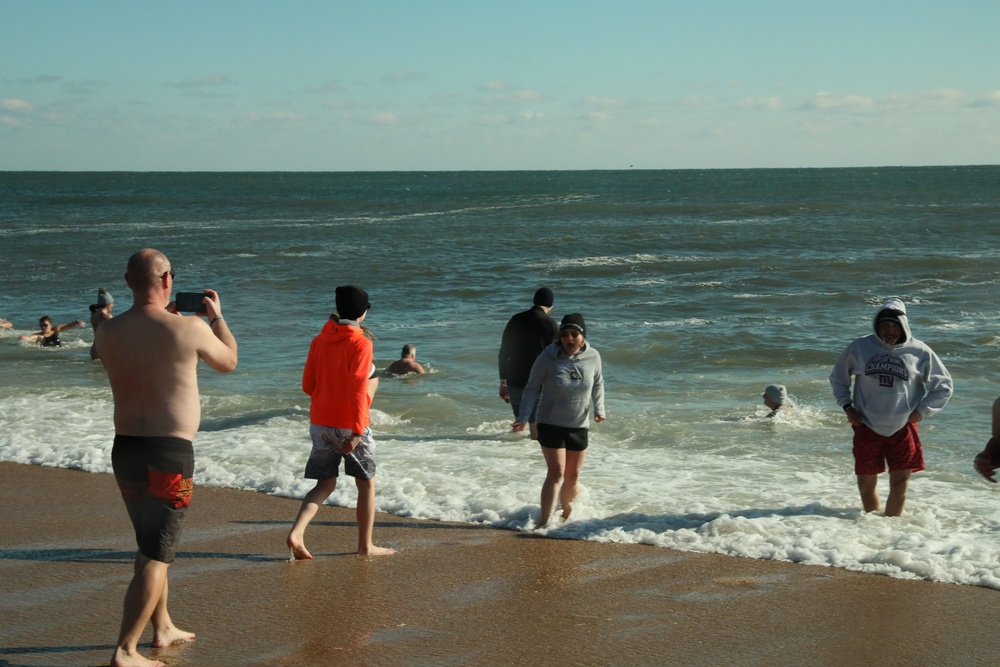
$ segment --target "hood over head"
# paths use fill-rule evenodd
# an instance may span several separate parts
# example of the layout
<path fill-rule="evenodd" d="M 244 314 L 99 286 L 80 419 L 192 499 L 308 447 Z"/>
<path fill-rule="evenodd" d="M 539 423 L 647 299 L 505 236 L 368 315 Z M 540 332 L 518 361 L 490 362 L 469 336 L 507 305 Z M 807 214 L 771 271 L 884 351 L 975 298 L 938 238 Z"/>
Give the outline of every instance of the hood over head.
<path fill-rule="evenodd" d="M 912 338 L 906 312 L 905 304 L 899 298 L 889 298 L 884 301 L 877 311 L 873 319 L 873 329 L 877 338 L 878 334 L 878 326 L 880 321 L 887 320 L 893 321 L 899 324 L 902 330 L 902 336 L 897 345 L 909 342 Z"/>

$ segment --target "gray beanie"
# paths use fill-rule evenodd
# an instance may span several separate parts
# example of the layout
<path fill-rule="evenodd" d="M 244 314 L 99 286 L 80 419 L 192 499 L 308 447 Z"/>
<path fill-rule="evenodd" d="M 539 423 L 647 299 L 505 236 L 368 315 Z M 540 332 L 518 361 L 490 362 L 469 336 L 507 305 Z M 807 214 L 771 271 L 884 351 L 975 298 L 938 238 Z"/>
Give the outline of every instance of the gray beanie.
<path fill-rule="evenodd" d="M 114 300 L 112 296 L 104 287 L 99 288 L 97 300 L 97 304 L 99 307 L 103 307 L 114 304 Z"/>
<path fill-rule="evenodd" d="M 787 395 L 786 388 L 782 385 L 769 385 L 765 388 L 764 395 L 772 400 L 775 404 L 780 406 L 785 404 L 787 401 Z"/>

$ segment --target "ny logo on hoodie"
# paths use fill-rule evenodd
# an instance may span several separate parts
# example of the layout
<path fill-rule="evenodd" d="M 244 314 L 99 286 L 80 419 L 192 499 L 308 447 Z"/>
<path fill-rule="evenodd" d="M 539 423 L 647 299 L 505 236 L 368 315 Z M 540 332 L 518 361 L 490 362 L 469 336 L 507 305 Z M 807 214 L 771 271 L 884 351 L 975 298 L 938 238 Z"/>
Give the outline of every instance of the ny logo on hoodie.
<path fill-rule="evenodd" d="M 879 354 L 870 358 L 866 364 L 864 374 L 867 376 L 878 376 L 879 385 L 883 387 L 892 387 L 896 377 L 905 382 L 908 381 L 909 377 L 908 369 L 900 358 L 890 354 Z"/>

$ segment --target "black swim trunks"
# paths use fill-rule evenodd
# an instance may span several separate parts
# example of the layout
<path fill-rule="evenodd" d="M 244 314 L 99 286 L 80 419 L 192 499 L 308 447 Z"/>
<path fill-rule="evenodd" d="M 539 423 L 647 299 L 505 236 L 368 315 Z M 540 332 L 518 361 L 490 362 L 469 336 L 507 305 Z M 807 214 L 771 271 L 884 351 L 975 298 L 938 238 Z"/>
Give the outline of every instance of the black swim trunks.
<path fill-rule="evenodd" d="M 134 527 L 139 552 L 150 559 L 169 564 L 174 560 L 181 531 L 181 524 L 192 497 L 194 458 L 192 441 L 166 436 L 156 437 L 116 435 L 112 452 L 112 464 L 117 483 Z"/>
<path fill-rule="evenodd" d="M 541 423 L 537 423 L 538 441 L 542 447 L 561 449 L 565 448 L 570 451 L 583 451 L 587 449 L 589 431 L 587 427 L 578 428 L 564 427 Z"/>

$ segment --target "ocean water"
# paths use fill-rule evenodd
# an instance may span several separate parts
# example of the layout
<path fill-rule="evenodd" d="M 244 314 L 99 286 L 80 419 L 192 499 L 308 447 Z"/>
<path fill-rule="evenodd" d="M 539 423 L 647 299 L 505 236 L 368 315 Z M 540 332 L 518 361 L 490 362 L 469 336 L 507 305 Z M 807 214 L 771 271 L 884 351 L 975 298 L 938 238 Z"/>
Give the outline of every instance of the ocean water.
<path fill-rule="evenodd" d="M 239 367 L 230 375 L 200 371 L 204 418 L 196 443 L 196 482 L 300 498 L 312 485 L 301 477 L 308 452 L 308 399 L 299 389 L 308 344 L 331 313 L 335 285 L 354 282 L 369 289 L 377 366 L 384 368 L 411 342 L 429 374 L 382 380 L 371 414 L 378 448 L 378 509 L 398 515 L 480 523 L 563 538 L 621 542 L 831 566 L 894 576 L 1000 588 L 1000 489 L 976 476 L 971 461 L 990 434 L 989 405 L 1000 392 L 1000 319 L 996 297 L 1000 276 L 1000 167 L 808 170 L 358 173 L 0 173 L 0 315 L 15 322 L 14 331 L 0 331 L 0 460 L 110 472 L 112 400 L 100 363 L 89 360 L 90 328 L 68 331 L 60 349 L 43 349 L 16 341 L 45 314 L 60 322 L 87 318 L 99 285 L 112 291 L 119 314 L 132 302 L 123 280 L 126 258 L 139 247 L 156 246 L 172 259 L 178 291 L 216 288 L 241 349 Z M 928 470 L 914 476 L 903 518 L 862 514 L 853 474 L 850 427 L 831 397 L 827 376 L 838 353 L 855 337 L 867 334 L 875 307 L 890 295 L 907 302 L 913 334 L 936 349 L 955 378 L 956 393 L 944 411 L 920 425 Z M 569 522 L 541 530 L 534 524 L 545 466 L 536 444 L 508 429 L 513 416 L 497 394 L 496 356 L 503 327 L 542 284 L 556 292 L 555 316 L 581 311 L 605 364 L 608 422 L 593 426 L 581 493 Z M 760 395 L 769 382 L 785 384 L 799 407 L 769 420 Z M 330 502 L 353 506 L 354 485 L 346 482 Z"/>

